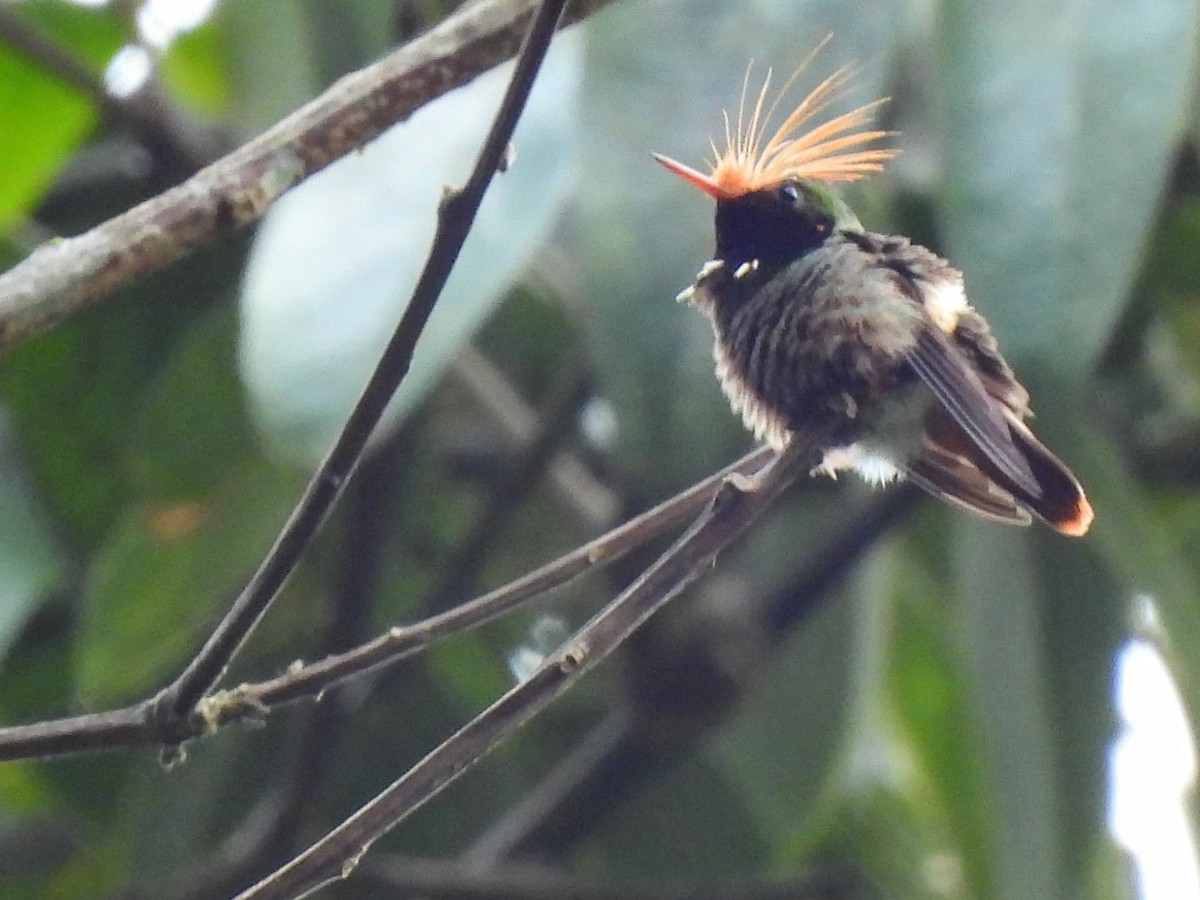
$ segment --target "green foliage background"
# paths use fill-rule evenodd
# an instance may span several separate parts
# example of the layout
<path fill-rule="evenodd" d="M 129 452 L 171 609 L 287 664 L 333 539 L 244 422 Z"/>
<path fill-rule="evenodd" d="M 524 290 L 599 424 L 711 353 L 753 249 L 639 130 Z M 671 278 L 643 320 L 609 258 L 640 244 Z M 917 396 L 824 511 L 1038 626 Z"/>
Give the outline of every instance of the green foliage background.
<path fill-rule="evenodd" d="M 1129 865 L 1106 833 L 1107 751 L 1118 726 L 1112 699 L 1115 654 L 1132 635 L 1159 641 L 1196 722 L 1200 698 L 1200 192 L 1194 99 L 1198 4 L 1193 0 L 986 1 L 625 0 L 589 20 L 570 144 L 577 176 L 548 243 L 511 249 L 530 257 L 525 276 L 501 292 L 474 343 L 538 409 L 580 368 L 593 380 L 593 404 L 562 444 L 583 454 L 631 512 L 712 471 L 748 445 L 712 380 L 707 324 L 671 300 L 709 253 L 711 208 L 652 164 L 652 149 L 698 163 L 723 107 L 735 106 L 747 59 L 787 74 L 826 33 L 835 35 L 812 75 L 856 59 L 862 68 L 847 104 L 891 95 L 884 119 L 905 152 L 887 174 L 850 192 L 868 228 L 909 234 L 953 259 L 1035 399 L 1039 433 L 1077 470 L 1098 512 L 1092 534 L 1074 543 L 1041 528 L 1012 532 L 924 501 L 787 634 L 764 634 L 762 603 L 781 594 L 867 494 L 854 483 L 807 483 L 613 664 L 372 851 L 455 860 L 602 721 L 631 720 L 657 762 L 583 817 L 550 862 L 581 878 L 700 880 L 781 877 L 833 865 L 866 877 L 884 897 L 1134 898 Z M 240 286 L 250 241 L 244 237 L 217 245 L 0 357 L 0 720 L 11 725 L 149 696 L 184 664 L 269 544 L 308 474 L 249 403 L 238 359 Z M 338 695 L 336 710 L 296 706 L 256 730 L 231 729 L 191 747 L 185 766 L 163 773 L 150 750 L 0 765 L 0 897 L 191 896 L 195 871 L 219 867 L 229 841 L 308 781 L 256 874 L 320 836 L 510 684 L 509 656 L 547 630 L 545 614 L 575 625 L 637 570 L 630 563 L 483 632 L 459 638 Z M 397 420 L 229 680 L 263 677 L 376 631 L 525 572 L 596 533 L 543 479 L 518 496 L 498 521 L 477 576 L 446 598 L 447 569 L 513 460 L 489 418 L 450 367 L 461 340 L 431 349 L 437 389 Z M 179 105 L 246 138 L 397 42 L 403 16 L 379 0 L 227 0 L 211 21 L 173 46 L 162 63 L 165 87 Z M 0 40 L 0 264 L 12 264 L 47 234 L 76 232 L 162 189 L 167 178 L 85 99 Z M 87 11 L 56 0 L 25 0 L 6 7 L 98 70 L 133 32 L 121 10 Z M 715 694 L 679 676 L 696 656 L 723 675 Z M 357 316 L 353 271 L 329 305 L 336 322 Z M 333 892 L 376 897 L 366 876 Z M 407 172 L 434 197 L 443 186 L 420 171 Z M 434 21 L 447 4 L 407 4 Z M 1153 600 L 1157 625 L 1138 614 L 1142 597 Z M 517 166 L 550 165 L 518 147 Z M 331 233 L 330 255 L 358 238 Z M 317 764 L 303 755 L 323 727 Z M 408 285 L 395 284 L 397 317 Z M 420 256 L 417 240 L 393 252 Z"/>

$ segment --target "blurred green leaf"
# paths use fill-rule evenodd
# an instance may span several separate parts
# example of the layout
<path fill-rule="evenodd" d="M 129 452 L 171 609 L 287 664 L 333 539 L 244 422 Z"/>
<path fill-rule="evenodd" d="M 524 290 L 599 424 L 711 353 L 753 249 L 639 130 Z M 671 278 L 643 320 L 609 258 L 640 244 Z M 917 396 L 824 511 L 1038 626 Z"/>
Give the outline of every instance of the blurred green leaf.
<path fill-rule="evenodd" d="M 357 67 L 362 60 L 379 57 L 392 47 L 395 19 L 401 14 L 393 4 L 379 3 L 374 0 L 343 0 L 335 5 L 319 0 L 298 0 L 310 34 L 320 38 L 314 42 L 314 51 L 322 82 L 330 82 Z"/>
<path fill-rule="evenodd" d="M 1035 543 L 1035 562 L 1041 590 L 1040 609 L 1049 705 L 1055 731 L 1056 781 L 1061 799 L 1061 817 L 1056 836 L 1062 845 L 1067 884 L 1086 881 L 1107 835 L 1110 785 L 1109 756 L 1116 723 L 1113 698 L 1114 662 L 1129 633 L 1129 594 L 1121 572 L 1114 570 L 1098 548 L 1084 542 L 1049 539 Z"/>
<path fill-rule="evenodd" d="M 845 603 L 853 630 L 837 638 L 826 634 L 821 653 L 840 660 L 846 671 L 838 673 L 842 722 L 833 754 L 823 768 L 819 794 L 801 798 L 777 782 L 774 796 L 755 791 L 756 809 L 778 805 L 780 817 L 767 832 L 778 844 L 774 867 L 790 871 L 807 861 L 832 858 L 872 879 L 887 896 L 957 898 L 984 896 L 991 877 L 985 855 L 991 843 L 975 744 L 964 698 L 953 697 L 960 677 L 948 648 L 936 645 L 943 623 L 930 617 L 930 607 L 941 599 L 937 590 L 927 597 L 921 587 L 935 587 L 912 547 L 889 541 L 867 560 L 865 574 L 854 582 L 854 603 Z M 788 704 L 777 704 L 776 717 L 793 723 L 793 736 L 815 723 L 803 706 L 832 671 L 828 657 L 805 680 L 790 680 L 796 695 Z M 810 773 L 817 760 L 807 755 L 805 742 L 782 735 L 771 752 L 778 761 L 761 760 L 758 765 Z M 913 653 L 914 641 L 923 642 L 925 653 Z"/>
<path fill-rule="evenodd" d="M 1094 861 L 1090 881 L 1091 889 L 1087 896 L 1105 898 L 1105 900 L 1141 900 L 1142 896 L 1131 861 L 1127 853 L 1118 846 L 1110 838 L 1097 851 Z"/>
<path fill-rule="evenodd" d="M 136 494 L 156 500 L 202 500 L 226 482 L 231 468 L 253 464 L 257 454 L 236 365 L 236 327 L 234 310 L 230 306 L 216 308 L 185 336 L 171 360 L 143 391 L 132 428 L 125 427 L 130 440 L 128 469 Z"/>
<path fill-rule="evenodd" d="M 910 898 L 914 900 L 965 900 L 973 896 L 963 882 L 963 874 L 949 844 L 943 822 L 936 821 L 936 805 L 928 802 L 928 797 L 914 796 L 913 777 L 901 785 L 881 777 L 858 784 L 856 793 L 844 795 L 817 850 L 819 856 L 854 861 L 856 869 L 878 887 L 881 896 Z"/>
<path fill-rule="evenodd" d="M 1163 332 L 1151 331 L 1146 337 L 1146 355 L 1150 373 L 1165 393 L 1169 412 L 1180 412 L 1193 419 L 1200 415 L 1200 253 L 1200 201 L 1192 199 L 1173 208 L 1165 218 L 1148 255 L 1144 267 L 1147 292 L 1158 303 L 1151 308 L 1161 313 L 1167 326 Z"/>
<path fill-rule="evenodd" d="M 1062 821 L 1062 799 L 1056 789 L 1054 731 L 1047 666 L 1037 608 L 1038 587 L 1028 540 L 1020 531 L 994 524 L 965 520 L 954 529 L 956 617 L 954 625 L 961 643 L 967 691 L 976 710 L 995 838 L 988 852 L 997 876 L 995 898 L 1057 897 L 1066 895 L 1064 861 L 1059 832 Z"/>
<path fill-rule="evenodd" d="M 504 89 L 505 67 L 431 104 L 354 156 L 341 160 L 287 195 L 272 210 L 258 234 L 247 270 L 242 301 L 241 367 L 257 422 L 270 447 L 285 459 L 309 463 L 321 459 L 363 387 L 402 311 L 398 304 L 416 281 L 432 239 L 440 191 L 465 177 L 478 152 L 488 122 Z M 413 365 L 385 417 L 382 434 L 399 423 L 425 397 L 543 243 L 568 194 L 574 177 L 573 126 L 582 49 L 578 32 L 561 37 L 552 48 L 515 135 L 516 161 L 490 188 L 469 239 L 414 354 Z"/>
<path fill-rule="evenodd" d="M 1200 728 L 1200 655 L 1196 651 L 1200 644 L 1200 574 L 1187 540 L 1194 539 L 1194 503 L 1182 503 L 1179 510 L 1186 514 L 1185 527 L 1176 526 L 1162 508 L 1171 504 L 1155 504 L 1144 487 L 1130 473 L 1125 462 L 1092 424 L 1083 423 L 1077 445 L 1085 454 L 1079 458 L 1079 469 L 1087 475 L 1094 505 L 1099 512 L 1092 534 L 1106 561 L 1126 586 L 1128 602 L 1138 593 L 1149 594 L 1161 614 L 1167 635 L 1168 652 L 1173 658 L 1194 723 Z"/>
<path fill-rule="evenodd" d="M 593 865 L 602 862 L 613 878 L 677 878 L 682 870 L 689 881 L 732 879 L 763 869 L 770 861 L 771 848 L 768 835 L 749 807 L 752 801 L 741 788 L 738 778 L 723 766 L 712 766 L 700 756 L 680 763 L 620 810 L 589 845 L 587 856 Z"/>
<path fill-rule="evenodd" d="M 1200 245 L 1200 200 L 1193 199 L 1174 207 L 1166 217 L 1156 235 L 1147 259 L 1146 267 L 1156 287 L 1193 297 L 1200 296 L 1200 254 L 1196 254 L 1196 247 Z"/>
<path fill-rule="evenodd" d="M 939 761 L 937 779 L 965 851 L 964 862 L 1000 896 L 1022 896 L 1035 885 L 1074 884 L 1086 878 L 1107 823 L 1104 798 L 1109 783 L 1106 762 L 1112 731 L 1111 675 L 1113 658 L 1125 634 L 1125 599 L 1094 543 L 1068 541 L 1039 527 L 1024 533 L 989 524 L 967 522 L 937 539 L 949 543 L 957 569 L 955 598 L 943 599 L 952 609 L 941 611 L 942 654 L 949 653 L 956 670 L 944 686 L 959 697 L 958 717 L 940 725 L 956 737 L 939 736 L 935 720 L 920 745 L 928 758 Z M 902 707 L 912 715 L 920 708 L 910 703 Z M 946 519 L 955 513 L 938 510 Z"/>
<path fill-rule="evenodd" d="M 960 883 L 966 896 L 989 897 L 997 882 L 992 853 L 995 827 L 988 795 L 983 753 L 970 688 L 964 677 L 962 648 L 956 645 L 957 635 L 951 618 L 946 615 L 946 589 L 928 565 L 921 563 L 916 535 L 904 541 L 893 541 L 873 559 L 874 591 L 897 595 L 896 623 L 892 639 L 888 673 L 889 691 L 895 702 L 889 705 L 902 737 L 911 747 L 923 775 L 923 804 L 942 819 L 942 826 L 953 854 L 948 853 L 942 867 Z M 938 529 L 937 540 L 946 536 Z"/>
<path fill-rule="evenodd" d="M 6 655 L 10 646 L 39 605 L 53 589 L 62 585 L 66 577 L 65 560 L 18 455 L 9 424 L 0 419 L 0 516 L 0 660 Z"/>
<path fill-rule="evenodd" d="M 137 887 L 140 896 L 169 896 L 220 869 L 210 864 L 219 853 L 223 837 L 252 821 L 261 790 L 287 791 L 292 772 L 280 760 L 285 754 L 259 730 L 231 730 L 215 741 L 189 748 L 186 764 L 167 772 L 160 766 L 142 766 L 132 772 L 121 792 L 107 830 L 97 838 L 102 854 L 118 858 L 125 855 L 137 863 L 127 867 L 126 889 Z M 173 828 L 160 827 L 166 820 L 175 823 Z M 186 817 L 177 816 L 180 808 L 189 811 Z"/>
<path fill-rule="evenodd" d="M 195 30 L 179 36 L 171 45 L 160 63 L 161 78 L 172 96 L 203 114 L 214 115 L 227 109 L 231 98 L 231 86 L 229 78 L 228 36 L 218 25 L 210 22 Z"/>
<path fill-rule="evenodd" d="M 185 659 L 231 601 L 276 535 L 303 486 L 302 476 L 270 466 L 256 455 L 236 378 L 232 310 L 223 309 L 199 324 L 145 395 L 130 452 L 135 498 L 98 552 L 88 574 L 78 658 L 78 690 L 91 704 L 113 701 L 144 692 Z"/>
<path fill-rule="evenodd" d="M 862 660 L 853 649 L 862 614 L 850 597 L 844 595 L 815 615 L 782 646 L 780 655 L 768 671 L 768 681 L 751 698 L 716 746 L 717 759 L 763 829 L 764 837 L 775 845 L 775 857 L 805 841 L 811 846 L 814 825 L 822 820 L 839 765 L 849 751 L 851 738 L 861 713 L 863 679 L 859 670 Z"/>
<path fill-rule="evenodd" d="M 1064 546 L 1042 532 L 1023 536 L 968 521 L 955 534 L 962 640 L 973 704 L 986 712 L 979 721 L 997 832 L 994 855 L 998 897 L 1060 896 L 1086 876 L 1103 830 L 1110 662 L 1123 633 L 1122 610 L 1132 591 L 1151 585 L 1170 598 L 1172 630 L 1183 642 L 1196 635 L 1195 573 L 1187 571 L 1113 451 L 1110 439 L 1087 424 L 1081 380 L 1109 341 L 1140 266 L 1185 116 L 1197 38 L 1197 7 L 1183 0 L 1093 1 L 1068 5 L 951 3 L 942 8 L 938 57 L 947 188 L 942 199 L 944 237 L 950 257 L 965 272 L 970 295 L 989 319 L 1033 392 L 1041 435 L 1077 469 L 1098 513 L 1088 548 Z"/>
<path fill-rule="evenodd" d="M 946 187 L 943 198 L 944 237 L 951 259 L 965 271 L 969 293 L 993 324 L 1011 358 L 1050 357 L 1059 370 L 1079 376 L 1104 348 L 1134 279 L 1174 151 L 1184 125 L 1197 43 L 1197 5 L 1191 0 L 1094 0 L 1049 6 L 1037 0 L 1002 3 L 958 2 L 942 5 L 938 50 Z"/>
<path fill-rule="evenodd" d="M 113 703 L 146 692 L 187 659 L 237 593 L 264 554 L 298 496 L 303 480 L 261 464 L 229 470 L 220 490 L 203 500 L 167 501 L 139 506 L 127 514 L 94 560 L 89 577 L 79 643 L 78 682 L 79 694 L 90 705 Z"/>
<path fill-rule="evenodd" d="M 300 5 L 296 0 L 239 0 L 239 2 L 220 4 L 214 24 L 227 35 L 230 80 L 235 104 L 229 114 L 234 124 L 247 134 L 256 134 L 310 100 L 322 86 L 317 71 L 315 44 L 319 42 L 319 37 L 311 33 Z"/>
<path fill-rule="evenodd" d="M 152 280 L 129 291 L 125 301 L 92 309 L 55 329 L 8 351 L 0 368 L 0 393 L 11 416 L 26 464 L 64 541 L 73 551 L 87 551 L 101 538 L 125 502 L 130 424 L 144 388 L 170 354 L 197 311 L 196 304 L 152 302 L 156 286 Z"/>
<path fill-rule="evenodd" d="M 50 793 L 32 766 L 9 765 L 0 768 L 0 797 L 8 814 L 14 816 L 36 814 L 44 811 L 50 804 Z"/>
<path fill-rule="evenodd" d="M 19 221 L 35 206 L 68 159 L 94 127 L 98 118 L 92 102 L 53 73 L 0 41 L 0 158 L 4 166 L 4 176 L 0 181 L 0 233 Z M 103 65 L 122 43 L 123 35 L 119 20 L 111 13 L 85 9 L 55 0 L 10 4 L 7 14 L 18 18 L 32 30 L 60 44 L 82 62 L 91 64 L 98 77 Z"/>

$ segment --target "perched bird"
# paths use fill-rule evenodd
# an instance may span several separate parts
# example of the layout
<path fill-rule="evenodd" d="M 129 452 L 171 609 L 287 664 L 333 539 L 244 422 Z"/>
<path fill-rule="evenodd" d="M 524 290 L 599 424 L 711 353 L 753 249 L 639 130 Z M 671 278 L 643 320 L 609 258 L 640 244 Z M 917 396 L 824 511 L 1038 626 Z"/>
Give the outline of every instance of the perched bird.
<path fill-rule="evenodd" d="M 880 169 L 897 151 L 871 146 L 889 134 L 867 128 L 879 100 L 801 131 L 803 126 L 826 109 L 852 75 L 844 66 L 814 89 L 768 138 L 767 124 L 795 75 L 766 109 L 770 72 L 752 105 L 747 103 L 746 81 L 735 125 L 725 115 L 725 150 L 713 143 L 714 162 L 708 174 L 656 153 L 657 161 L 716 200 L 714 256 L 678 298 L 705 311 L 714 326 L 717 375 L 731 405 L 757 437 L 780 449 L 796 435 L 824 454 L 818 469 L 831 475 L 850 468 L 876 484 L 905 476 L 937 498 L 995 520 L 1024 525 L 1035 515 L 1066 535 L 1083 536 L 1094 514 L 1075 475 L 1038 440 L 1027 425 L 1030 398 L 1003 357 L 985 319 L 967 303 L 962 274 L 935 253 L 906 239 L 869 233 L 829 184 L 857 180 Z"/>

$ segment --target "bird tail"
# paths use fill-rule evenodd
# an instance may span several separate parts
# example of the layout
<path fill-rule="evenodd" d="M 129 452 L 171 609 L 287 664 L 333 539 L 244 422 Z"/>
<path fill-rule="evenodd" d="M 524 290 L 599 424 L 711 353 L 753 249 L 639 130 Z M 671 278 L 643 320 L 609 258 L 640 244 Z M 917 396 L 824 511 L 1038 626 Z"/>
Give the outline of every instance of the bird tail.
<path fill-rule="evenodd" d="M 1066 465 L 1041 443 L 1027 426 L 1010 414 L 1010 424 L 1014 440 L 1025 456 L 1042 491 L 1041 497 L 1017 497 L 1035 514 L 1064 534 L 1077 537 L 1086 534 L 1094 518 L 1094 512 L 1079 482 Z"/>
<path fill-rule="evenodd" d="M 1093 511 L 1078 481 L 1066 466 L 1037 439 L 1026 425 L 1009 410 L 1005 410 L 1014 444 L 1027 462 L 1040 490 L 1037 494 L 1016 483 L 987 458 L 947 415 L 927 431 L 924 449 L 907 467 L 907 475 L 917 485 L 938 498 L 988 518 L 1012 524 L 1027 525 L 1035 515 L 1065 535 L 1081 536 L 1086 533 L 1094 517 Z"/>

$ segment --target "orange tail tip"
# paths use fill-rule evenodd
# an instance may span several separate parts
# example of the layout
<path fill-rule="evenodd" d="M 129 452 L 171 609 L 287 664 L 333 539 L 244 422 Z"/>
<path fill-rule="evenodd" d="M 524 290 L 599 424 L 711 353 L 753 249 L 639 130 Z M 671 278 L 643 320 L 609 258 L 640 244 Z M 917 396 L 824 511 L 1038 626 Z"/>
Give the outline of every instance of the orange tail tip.
<path fill-rule="evenodd" d="M 1050 523 L 1062 534 L 1074 537 L 1082 537 L 1087 533 L 1094 519 L 1094 510 L 1085 496 L 1081 492 L 1076 502 L 1073 515 L 1069 518 Z"/>

